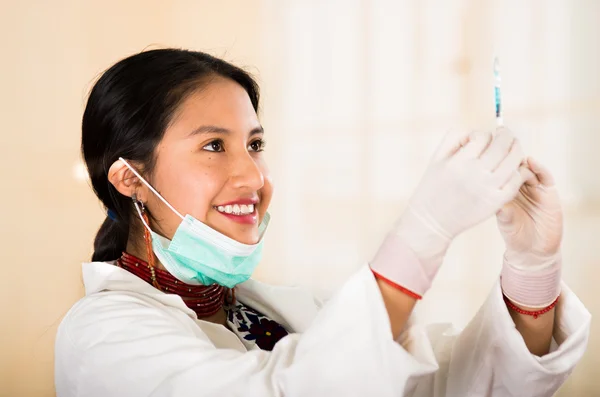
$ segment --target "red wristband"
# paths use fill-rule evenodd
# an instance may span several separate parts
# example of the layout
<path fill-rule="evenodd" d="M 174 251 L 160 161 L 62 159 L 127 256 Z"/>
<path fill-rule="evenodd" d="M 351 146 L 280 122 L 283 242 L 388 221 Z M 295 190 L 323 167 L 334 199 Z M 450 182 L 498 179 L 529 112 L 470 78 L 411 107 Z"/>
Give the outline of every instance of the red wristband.
<path fill-rule="evenodd" d="M 554 308 L 558 302 L 560 296 L 555 299 L 550 305 L 542 309 L 534 311 L 530 311 L 524 310 L 515 305 L 511 300 L 504 295 L 503 294 L 504 300 L 509 308 L 518 313 L 531 316 L 536 320 L 539 316 L 548 312 Z"/>
<path fill-rule="evenodd" d="M 383 281 L 389 285 L 411 297 L 418 300 L 422 299 L 422 296 L 401 286 L 397 284 L 385 277 L 379 274 L 372 269 L 371 270 L 376 278 Z"/>

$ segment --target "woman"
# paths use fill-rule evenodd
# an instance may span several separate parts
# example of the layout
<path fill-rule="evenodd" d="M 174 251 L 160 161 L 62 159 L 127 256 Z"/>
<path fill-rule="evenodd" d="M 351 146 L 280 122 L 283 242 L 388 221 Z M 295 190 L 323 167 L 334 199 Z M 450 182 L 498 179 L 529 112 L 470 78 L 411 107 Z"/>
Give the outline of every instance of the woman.
<path fill-rule="evenodd" d="M 264 132 L 258 120 L 259 94 L 255 82 L 244 71 L 204 53 L 170 49 L 143 52 L 122 60 L 105 72 L 91 91 L 82 121 L 82 149 L 94 190 L 109 214 L 97 235 L 92 262 L 82 265 L 86 296 L 73 307 L 61 323 L 56 340 L 56 386 L 58 396 L 550 396 L 558 389 L 585 351 L 591 315 L 560 280 L 562 215 L 551 175 L 535 161 L 526 159 L 510 131 L 477 134 L 449 133 L 442 142 L 409 205 L 383 243 L 375 258 L 355 275 L 324 306 L 302 290 L 264 285 L 249 278 L 260 258 L 273 187 L 262 154 Z M 442 325 L 422 327 L 408 323 L 414 304 L 427 291 L 453 238 L 495 214 L 507 245 L 501 279 L 471 323 L 460 333 Z"/>

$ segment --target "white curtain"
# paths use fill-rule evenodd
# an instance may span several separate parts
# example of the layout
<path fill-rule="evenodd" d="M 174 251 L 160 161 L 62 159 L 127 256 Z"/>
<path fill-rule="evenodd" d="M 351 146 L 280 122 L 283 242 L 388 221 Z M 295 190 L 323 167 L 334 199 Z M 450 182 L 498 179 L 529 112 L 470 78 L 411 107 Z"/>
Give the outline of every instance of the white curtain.
<path fill-rule="evenodd" d="M 263 9 L 263 53 L 264 122 L 267 128 L 268 149 L 276 184 L 273 226 L 268 237 L 267 254 L 257 276 L 272 282 L 305 285 L 326 296 L 372 256 L 386 231 L 400 214 L 420 178 L 438 141 L 449 128 L 494 129 L 493 56 L 500 59 L 505 124 L 517 134 L 527 153 L 549 166 L 555 177 L 565 207 L 564 277 L 593 310 L 598 310 L 591 275 L 596 274 L 600 194 L 598 147 L 596 114 L 600 111 L 600 46 L 600 2 L 555 0 L 511 1 L 473 0 L 370 0 L 314 1 L 266 2 Z M 451 322 L 463 327 L 473 316 L 499 275 L 504 247 L 493 219 L 456 239 L 432 288 L 415 312 L 422 322 Z M 592 338 L 590 352 L 563 392 L 567 395 L 587 395 L 596 390 L 590 375 L 599 342 Z"/>
<path fill-rule="evenodd" d="M 327 294 L 371 256 L 392 222 L 398 217 L 419 180 L 438 141 L 449 128 L 494 129 L 493 77 L 492 68 L 494 55 L 500 57 L 505 123 L 515 131 L 527 151 L 549 166 L 556 178 L 566 206 L 576 204 L 580 198 L 579 187 L 570 176 L 575 102 L 591 113 L 593 102 L 579 101 L 572 89 L 572 15 L 574 5 L 565 1 L 426 1 L 346 0 L 342 1 L 267 2 L 265 6 L 264 51 L 275 73 L 263 74 L 266 93 L 264 119 L 276 187 L 273 226 L 270 233 L 266 260 L 258 276 L 270 281 L 306 285 Z M 433 290 L 420 309 L 427 320 L 452 320 L 462 326 L 470 318 L 497 277 L 502 257 L 503 245 L 492 220 L 459 239 L 451 251 Z"/>

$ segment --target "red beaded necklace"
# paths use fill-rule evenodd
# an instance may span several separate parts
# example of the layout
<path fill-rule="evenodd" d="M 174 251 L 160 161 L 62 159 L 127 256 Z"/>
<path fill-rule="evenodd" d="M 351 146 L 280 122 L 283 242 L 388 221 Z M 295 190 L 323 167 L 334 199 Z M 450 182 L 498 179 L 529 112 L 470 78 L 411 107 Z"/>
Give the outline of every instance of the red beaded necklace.
<path fill-rule="evenodd" d="M 145 281 L 161 291 L 167 293 L 179 295 L 187 306 L 195 312 L 199 318 L 211 316 L 219 311 L 224 304 L 228 291 L 232 292 L 232 300 L 235 299 L 233 289 L 230 290 L 223 286 L 216 284 L 206 286 L 202 285 L 191 285 L 183 283 L 166 271 L 155 267 L 148 263 L 123 251 L 121 258 L 117 260 L 117 265 Z"/>

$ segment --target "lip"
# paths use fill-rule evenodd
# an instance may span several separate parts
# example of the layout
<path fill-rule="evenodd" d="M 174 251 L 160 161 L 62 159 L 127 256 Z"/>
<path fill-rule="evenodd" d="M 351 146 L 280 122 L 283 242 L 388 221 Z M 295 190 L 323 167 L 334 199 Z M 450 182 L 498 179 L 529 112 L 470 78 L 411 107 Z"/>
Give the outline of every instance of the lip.
<path fill-rule="evenodd" d="M 255 208 L 254 212 L 249 214 L 243 215 L 237 215 L 220 212 L 221 211 L 216 210 L 218 213 L 238 223 L 245 224 L 256 224 L 258 218 L 257 209 Z"/>
<path fill-rule="evenodd" d="M 256 204 L 260 201 L 258 199 L 250 198 L 243 198 L 233 201 L 221 204 L 215 205 L 215 207 L 222 206 L 239 204 L 237 205 L 245 205 Z"/>

